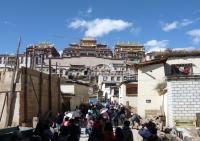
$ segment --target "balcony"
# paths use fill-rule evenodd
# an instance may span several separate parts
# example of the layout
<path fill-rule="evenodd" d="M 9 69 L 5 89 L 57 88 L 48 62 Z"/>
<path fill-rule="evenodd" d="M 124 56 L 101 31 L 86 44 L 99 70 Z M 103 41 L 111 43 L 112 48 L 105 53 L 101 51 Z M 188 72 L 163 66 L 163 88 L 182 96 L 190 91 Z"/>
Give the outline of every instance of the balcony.
<path fill-rule="evenodd" d="M 166 79 L 168 80 L 177 79 L 175 80 L 180 79 L 193 79 L 198 78 L 199 80 L 200 76 L 200 73 L 194 72 L 193 69 L 193 65 L 191 64 L 174 64 L 172 65 L 171 65 L 167 67 L 165 67 L 165 71 Z"/>

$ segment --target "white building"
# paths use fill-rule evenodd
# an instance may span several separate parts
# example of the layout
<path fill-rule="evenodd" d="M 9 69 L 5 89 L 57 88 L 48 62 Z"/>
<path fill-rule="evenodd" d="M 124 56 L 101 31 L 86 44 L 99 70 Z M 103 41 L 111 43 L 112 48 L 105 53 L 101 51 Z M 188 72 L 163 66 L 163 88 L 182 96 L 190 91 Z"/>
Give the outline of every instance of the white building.
<path fill-rule="evenodd" d="M 63 83 L 62 83 L 60 87 L 63 100 L 63 110 L 75 110 L 76 107 L 83 103 L 88 103 L 89 101 L 89 93 L 88 95 L 89 89 L 89 85 L 85 83 L 78 81 L 67 81 Z"/>
<path fill-rule="evenodd" d="M 120 83 L 119 88 L 119 103 L 124 105 L 129 106 L 136 108 L 138 103 L 138 85 L 137 81 L 124 81 Z"/>
<path fill-rule="evenodd" d="M 166 118 L 167 125 L 171 127 L 174 126 L 195 126 L 196 119 L 196 115 L 200 112 L 200 59 L 200 53 L 196 52 L 184 52 L 184 54 L 170 52 L 172 53 L 167 54 L 167 60 L 165 63 L 165 59 L 158 59 L 144 62 L 139 64 L 138 67 L 138 111 L 139 114 L 144 117 L 149 114 L 160 114 L 162 105 L 164 105 L 164 110 Z M 161 82 L 166 82 L 167 84 L 166 88 L 167 92 L 164 96 L 164 102 L 161 95 L 160 97 L 157 90 L 156 92 L 156 86 Z M 158 56 L 154 56 L 155 58 Z"/>
<path fill-rule="evenodd" d="M 9 55 L 1 54 L 0 57 L 0 69 L 7 68 L 14 68 L 16 60 L 16 56 L 14 55 Z M 23 54 L 19 54 L 18 58 L 19 68 L 24 67 L 26 66 L 26 58 Z M 27 58 L 27 67 L 30 67 L 30 57 Z"/>
<path fill-rule="evenodd" d="M 125 64 L 119 63 L 112 63 L 108 65 L 107 66 L 103 65 L 102 66 L 103 69 L 100 69 L 98 73 L 97 71 L 98 79 L 98 86 L 101 91 L 103 91 L 103 97 L 106 99 L 114 100 L 117 94 L 115 94 L 119 91 L 117 86 L 123 81 L 130 80 L 137 80 L 137 72 L 132 68 Z M 99 67 L 101 66 L 96 66 Z"/>
<path fill-rule="evenodd" d="M 138 69 L 138 104 L 137 108 L 138 110 L 138 114 L 142 117 L 146 117 L 151 115 L 160 114 L 160 112 L 162 105 L 162 97 L 160 96 L 159 95 L 156 89 L 157 85 L 165 80 L 164 64 L 166 61 L 166 59 L 162 59 L 164 60 L 156 60 L 144 62 L 137 65 Z"/>
<path fill-rule="evenodd" d="M 166 103 L 168 108 L 166 112 L 167 122 L 168 125 L 172 127 L 173 126 L 188 126 L 186 127 L 193 126 L 194 128 L 196 121 L 196 114 L 200 112 L 200 54 L 195 56 L 191 56 L 191 54 L 183 57 L 178 56 L 170 57 L 168 59 L 165 66 L 166 77 L 167 85 L 167 89 L 168 91 L 166 95 L 167 97 Z"/>

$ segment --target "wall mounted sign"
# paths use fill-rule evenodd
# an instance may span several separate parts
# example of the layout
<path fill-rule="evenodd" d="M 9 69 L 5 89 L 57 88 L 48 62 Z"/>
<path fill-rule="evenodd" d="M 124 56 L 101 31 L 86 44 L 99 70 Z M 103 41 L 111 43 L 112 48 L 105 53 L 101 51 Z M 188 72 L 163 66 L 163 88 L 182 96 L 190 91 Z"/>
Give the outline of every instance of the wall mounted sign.
<path fill-rule="evenodd" d="M 145 103 L 151 103 L 151 100 L 149 99 L 145 101 L 147 102 Z"/>

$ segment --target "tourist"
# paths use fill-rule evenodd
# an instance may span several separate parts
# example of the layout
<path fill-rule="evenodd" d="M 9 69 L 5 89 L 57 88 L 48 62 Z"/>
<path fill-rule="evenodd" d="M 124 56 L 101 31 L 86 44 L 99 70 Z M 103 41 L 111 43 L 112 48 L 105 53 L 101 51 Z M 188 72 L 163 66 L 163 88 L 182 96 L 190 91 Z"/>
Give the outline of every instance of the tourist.
<path fill-rule="evenodd" d="M 117 109 L 116 109 L 113 114 L 112 120 L 113 122 L 115 127 L 119 126 L 118 125 L 119 113 Z"/>
<path fill-rule="evenodd" d="M 156 124 L 151 121 L 147 122 L 149 123 L 145 123 L 139 131 L 139 134 L 142 136 L 143 140 L 144 141 L 161 141 L 161 140 L 157 135 L 157 131 Z"/>
<path fill-rule="evenodd" d="M 68 126 L 70 124 L 69 117 L 65 116 L 62 124 L 60 125 L 63 126 Z"/>
<path fill-rule="evenodd" d="M 131 116 L 132 125 L 132 129 L 136 128 L 137 130 L 139 125 L 140 125 L 140 121 L 141 117 L 136 113 L 133 113 L 132 118 Z"/>
<path fill-rule="evenodd" d="M 122 129 L 122 130 L 124 137 L 124 141 L 133 141 L 133 134 L 131 128 L 129 127 L 130 125 L 130 121 L 127 121 L 127 119 L 124 123 L 124 125 Z"/>
<path fill-rule="evenodd" d="M 109 122 L 108 121 L 105 125 L 103 135 L 103 141 L 114 141 L 114 136 L 112 124 Z"/>
<path fill-rule="evenodd" d="M 63 116 L 59 113 L 57 113 L 57 115 L 55 119 L 55 121 L 56 125 L 55 125 L 58 130 L 59 130 L 63 121 Z"/>
<path fill-rule="evenodd" d="M 87 120 L 86 123 L 87 121 L 86 126 L 85 134 L 86 132 L 86 134 L 90 134 L 91 133 L 94 122 L 94 118 L 90 117 L 89 117 L 85 120 Z"/>
<path fill-rule="evenodd" d="M 70 119 L 70 124 L 68 126 L 68 130 L 69 136 L 67 141 L 79 141 L 81 132 L 80 126 L 78 125 L 78 121 L 75 119 Z"/>
<path fill-rule="evenodd" d="M 125 108 L 122 104 L 120 107 L 119 115 L 120 115 L 121 124 L 123 124 L 125 120 Z"/>
<path fill-rule="evenodd" d="M 48 123 L 46 123 L 44 124 L 43 137 L 43 141 L 49 141 L 53 139 L 53 134 Z"/>
<path fill-rule="evenodd" d="M 102 141 L 103 137 L 103 130 L 104 124 L 103 126 L 104 123 L 102 121 L 102 117 L 100 116 L 99 118 L 94 120 L 94 124 L 93 125 L 91 135 L 90 133 L 88 141 Z"/>
<path fill-rule="evenodd" d="M 115 141 L 125 141 L 123 133 L 121 128 L 119 127 L 117 127 L 115 131 Z"/>

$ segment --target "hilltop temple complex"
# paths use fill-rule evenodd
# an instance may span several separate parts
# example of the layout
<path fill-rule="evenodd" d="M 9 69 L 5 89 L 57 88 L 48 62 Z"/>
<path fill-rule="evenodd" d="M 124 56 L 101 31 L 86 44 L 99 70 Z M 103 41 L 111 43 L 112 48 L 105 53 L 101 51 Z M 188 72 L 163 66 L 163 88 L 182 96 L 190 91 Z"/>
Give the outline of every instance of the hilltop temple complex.
<path fill-rule="evenodd" d="M 79 44 L 75 43 L 71 43 L 70 42 L 69 47 L 65 48 L 63 52 L 63 57 L 84 57 L 93 57 L 108 58 L 112 58 L 113 56 L 112 50 L 109 48 L 108 48 L 106 44 L 102 44 L 98 43 L 98 45 L 96 39 L 92 38 L 82 38 Z"/>
<path fill-rule="evenodd" d="M 136 43 L 132 43 L 128 42 L 129 43 L 118 43 L 115 45 L 114 54 L 115 58 L 118 59 L 133 61 L 137 60 L 141 60 L 145 55 L 144 46 Z"/>

